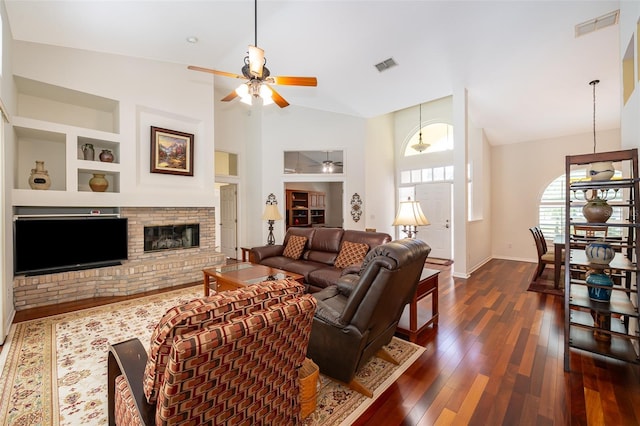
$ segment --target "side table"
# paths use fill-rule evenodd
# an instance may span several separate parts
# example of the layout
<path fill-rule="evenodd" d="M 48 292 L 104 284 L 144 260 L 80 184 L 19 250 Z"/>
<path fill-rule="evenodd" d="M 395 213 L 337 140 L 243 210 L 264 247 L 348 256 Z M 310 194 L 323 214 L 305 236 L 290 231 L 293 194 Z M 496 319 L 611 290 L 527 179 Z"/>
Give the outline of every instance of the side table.
<path fill-rule="evenodd" d="M 415 343 L 419 335 L 431 324 L 435 329 L 438 324 L 438 278 L 440 271 L 432 269 L 424 268 L 420 278 L 416 292 L 410 302 L 405 309 L 397 327 L 396 332 L 403 335 L 408 336 L 410 341 Z M 431 296 L 431 315 L 428 317 L 426 312 L 418 307 L 418 301 L 430 294 Z"/>
<path fill-rule="evenodd" d="M 242 254 L 242 262 L 249 262 L 250 260 L 250 254 L 251 248 L 245 247 L 240 247 Z"/>

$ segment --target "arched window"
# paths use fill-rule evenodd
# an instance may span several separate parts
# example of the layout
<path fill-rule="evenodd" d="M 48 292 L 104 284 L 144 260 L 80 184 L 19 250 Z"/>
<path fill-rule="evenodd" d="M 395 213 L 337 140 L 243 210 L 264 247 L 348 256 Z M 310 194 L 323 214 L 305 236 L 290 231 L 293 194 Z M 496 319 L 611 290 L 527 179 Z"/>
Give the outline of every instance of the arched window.
<path fill-rule="evenodd" d="M 564 234 L 565 230 L 565 175 L 563 174 L 550 183 L 545 190 L 541 198 L 539 205 L 539 225 L 546 239 L 550 241 L 557 235 Z M 587 222 L 582 213 L 582 204 L 576 203 L 575 207 L 571 207 L 570 217 L 579 222 Z M 610 220 L 620 220 L 623 216 L 622 208 L 618 206 L 613 206 L 613 212 Z M 570 177 L 578 179 L 586 177 L 586 169 L 578 169 L 572 171 Z M 608 230 L 608 236 L 621 236 L 622 229 L 617 227 L 613 227 Z M 616 202 L 622 202 L 623 198 L 621 190 L 615 194 L 612 204 Z M 622 177 L 622 172 L 616 171 L 615 177 Z"/>
<path fill-rule="evenodd" d="M 426 150 L 419 152 L 411 147 L 419 143 L 420 130 L 413 134 L 406 145 L 404 156 L 410 156 L 449 150 L 453 150 L 453 127 L 449 124 L 440 122 L 426 125 L 420 129 L 422 132 L 422 140 L 424 144 L 428 144 L 429 146 Z"/>

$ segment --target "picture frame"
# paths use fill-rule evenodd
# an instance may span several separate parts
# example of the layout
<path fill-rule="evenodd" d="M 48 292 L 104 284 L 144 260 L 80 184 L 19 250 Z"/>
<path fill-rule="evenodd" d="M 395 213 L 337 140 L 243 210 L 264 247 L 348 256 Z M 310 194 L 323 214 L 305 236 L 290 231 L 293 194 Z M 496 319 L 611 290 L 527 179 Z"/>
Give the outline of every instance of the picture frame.
<path fill-rule="evenodd" d="M 151 162 L 150 173 L 157 173 L 188 176 L 193 176 L 194 172 L 193 168 L 194 138 L 193 134 L 151 126 L 151 135 L 150 139 L 151 143 Z"/>

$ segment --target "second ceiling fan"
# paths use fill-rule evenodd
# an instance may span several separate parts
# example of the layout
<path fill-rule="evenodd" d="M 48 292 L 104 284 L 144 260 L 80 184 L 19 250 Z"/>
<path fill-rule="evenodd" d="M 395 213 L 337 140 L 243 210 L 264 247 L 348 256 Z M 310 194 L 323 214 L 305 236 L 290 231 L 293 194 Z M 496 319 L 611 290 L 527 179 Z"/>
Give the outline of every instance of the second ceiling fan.
<path fill-rule="evenodd" d="M 284 76 L 271 76 L 269 69 L 265 66 L 266 60 L 264 54 L 264 50 L 257 46 L 257 0 L 254 0 L 255 17 L 254 26 L 255 35 L 254 45 L 248 45 L 248 54 L 244 59 L 244 65 L 242 68 L 242 75 L 191 65 L 187 69 L 211 73 L 211 74 L 240 79 L 248 80 L 221 100 L 225 102 L 230 101 L 240 96 L 243 102 L 251 104 L 252 98 L 262 98 L 264 105 L 274 102 L 282 109 L 290 104 L 275 90 L 269 85 L 310 86 L 317 86 L 317 77 Z"/>

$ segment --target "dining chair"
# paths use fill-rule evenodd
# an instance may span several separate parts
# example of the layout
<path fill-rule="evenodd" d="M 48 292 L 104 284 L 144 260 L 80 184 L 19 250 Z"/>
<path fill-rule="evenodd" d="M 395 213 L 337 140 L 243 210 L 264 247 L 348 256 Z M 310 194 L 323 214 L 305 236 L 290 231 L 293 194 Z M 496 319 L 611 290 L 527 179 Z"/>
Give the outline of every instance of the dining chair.
<path fill-rule="evenodd" d="M 548 249 L 546 241 L 542 232 L 539 226 L 534 226 L 529 229 L 534 239 L 536 246 L 538 258 L 538 264 L 535 276 L 535 279 L 537 279 L 541 276 L 545 269 L 546 265 L 554 265 L 555 261 L 555 253 L 553 249 L 551 250 Z"/>
<path fill-rule="evenodd" d="M 579 236 L 583 236 L 589 238 L 602 237 L 606 238 L 608 233 L 608 226 L 580 225 L 573 225 L 574 235 Z"/>

